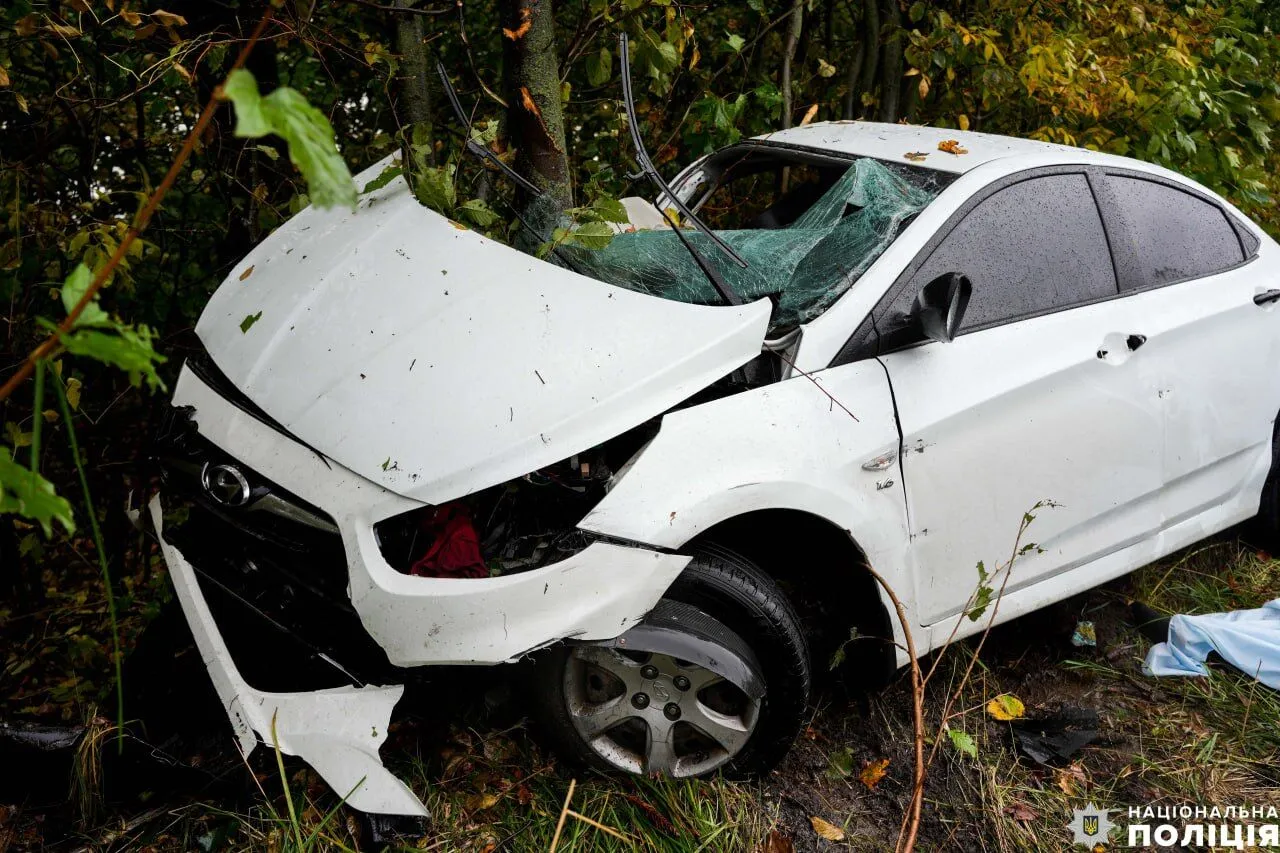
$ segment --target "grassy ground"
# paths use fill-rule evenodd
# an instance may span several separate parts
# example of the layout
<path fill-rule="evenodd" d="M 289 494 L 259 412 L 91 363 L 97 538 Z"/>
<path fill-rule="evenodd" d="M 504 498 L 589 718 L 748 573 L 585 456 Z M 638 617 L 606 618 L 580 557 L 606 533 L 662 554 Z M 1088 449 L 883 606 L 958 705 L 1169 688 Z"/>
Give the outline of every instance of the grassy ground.
<path fill-rule="evenodd" d="M 929 772 L 919 850 L 1069 850 L 1071 809 L 1091 803 L 1122 810 L 1131 805 L 1280 805 L 1280 696 L 1248 678 L 1225 670 L 1205 679 L 1156 679 L 1143 676 L 1140 665 L 1149 645 L 1127 622 L 1126 603 L 1137 598 L 1164 612 L 1207 612 L 1257 606 L 1280 592 L 1280 563 L 1236 538 L 1222 537 L 1113 583 L 993 631 L 949 725 L 973 737 L 974 755 L 964 754 L 944 737 Z M 753 783 L 614 780 L 578 775 L 570 809 L 624 837 L 570 816 L 564 823 L 558 850 L 745 851 L 892 850 L 910 791 L 912 739 L 909 680 L 904 678 L 872 697 L 858 696 L 839 683 L 820 686 L 810 724 L 791 755 L 769 778 Z M 403 848 L 454 851 L 548 851 L 574 775 L 541 751 L 522 721 L 518 694 L 503 698 L 497 682 L 464 680 L 445 689 L 434 713 L 397 722 L 383 755 L 429 805 L 433 816 L 426 839 L 405 840 Z M 157 789 L 78 822 L 74 809 L 0 804 L 0 849 L 369 850 L 369 829 L 342 807 L 308 768 L 286 759 L 283 776 L 269 750 L 257 751 L 254 781 L 195 798 Z M 85 676 L 101 663 L 91 628 L 68 632 L 78 600 L 72 591 L 36 616 L 9 615 L 2 711 L 83 716 L 99 685 Z M 1048 713 L 1063 704 L 1091 708 L 1100 714 L 1099 738 L 1066 762 L 1043 768 L 1015 751 L 1008 724 L 992 718 L 985 706 L 1002 693 L 1015 695 L 1032 715 Z M 926 694 L 927 731 L 936 732 L 943 701 L 964 671 L 972 646 L 960 643 L 943 658 Z M 1096 624 L 1097 648 L 1077 648 L 1069 641 L 1079 619 Z M 15 625 L 40 625 L 25 646 Z M 827 840 L 813 826 L 814 817 L 830 823 Z M 867 767 L 885 769 L 878 782 Z"/>

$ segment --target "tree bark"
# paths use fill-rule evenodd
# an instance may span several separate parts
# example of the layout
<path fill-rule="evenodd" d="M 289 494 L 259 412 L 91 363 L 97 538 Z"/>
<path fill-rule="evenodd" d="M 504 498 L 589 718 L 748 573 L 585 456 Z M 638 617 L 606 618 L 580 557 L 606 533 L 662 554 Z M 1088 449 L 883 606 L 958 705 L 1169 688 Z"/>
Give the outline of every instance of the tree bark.
<path fill-rule="evenodd" d="M 507 131 L 510 142 L 516 149 L 516 169 L 545 191 L 543 204 L 531 205 L 529 199 L 521 200 L 526 216 L 541 231 L 573 203 L 566 148 L 552 0 L 502 0 L 501 9 L 505 93 L 507 101 Z"/>
<path fill-rule="evenodd" d="M 425 39 L 424 17 L 417 15 L 397 14 L 394 21 L 396 50 L 400 58 L 399 74 L 397 80 L 398 96 L 396 104 L 396 117 L 405 141 L 426 144 L 426 163 L 434 164 L 432 110 L 432 90 L 433 72 Z M 413 7 L 413 0 L 395 0 L 396 9 Z"/>
<path fill-rule="evenodd" d="M 782 128 L 786 129 L 792 126 L 793 97 L 792 88 L 792 66 L 802 31 L 803 21 L 804 0 L 793 0 L 784 47 L 784 54 L 781 72 L 780 88 L 782 99 Z"/>
<path fill-rule="evenodd" d="M 877 69 L 880 53 L 880 18 L 876 0 L 863 0 L 863 42 L 865 49 L 862 55 L 862 67 L 859 88 L 859 101 L 861 96 L 874 91 Z M 870 116 L 870 108 L 855 103 L 855 107 L 864 118 Z"/>
<path fill-rule="evenodd" d="M 899 117 L 899 106 L 903 72 L 903 54 L 901 16 L 897 0 L 885 0 L 884 9 L 884 27 L 888 30 L 881 56 L 880 85 L 880 102 L 879 119 L 883 122 L 896 122 Z"/>

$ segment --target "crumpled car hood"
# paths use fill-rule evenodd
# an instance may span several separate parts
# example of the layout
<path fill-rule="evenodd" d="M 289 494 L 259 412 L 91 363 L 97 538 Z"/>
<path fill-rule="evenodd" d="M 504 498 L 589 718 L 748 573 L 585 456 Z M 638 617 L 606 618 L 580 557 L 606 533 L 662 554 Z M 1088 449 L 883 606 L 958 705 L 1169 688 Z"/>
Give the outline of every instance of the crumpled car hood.
<path fill-rule="evenodd" d="M 758 355 L 771 313 L 767 300 L 736 308 L 682 304 L 621 289 L 546 263 L 460 226 L 421 206 L 399 178 L 361 198 L 358 211 L 307 209 L 286 223 L 240 262 L 212 297 L 195 330 L 217 365 L 254 403 L 313 448 L 393 492 L 430 503 L 447 501 L 570 457 L 655 416 Z M 381 163 L 356 178 L 361 187 L 379 173 Z"/>

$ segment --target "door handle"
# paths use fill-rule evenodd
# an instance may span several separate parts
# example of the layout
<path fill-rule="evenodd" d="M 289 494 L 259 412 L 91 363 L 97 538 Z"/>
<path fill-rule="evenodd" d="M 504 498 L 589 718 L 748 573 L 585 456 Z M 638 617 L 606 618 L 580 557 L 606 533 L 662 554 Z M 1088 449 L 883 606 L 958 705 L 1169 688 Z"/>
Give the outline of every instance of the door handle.
<path fill-rule="evenodd" d="M 1131 352 L 1139 349 L 1147 341 L 1147 337 L 1145 335 L 1137 334 L 1130 334 L 1126 339 L 1126 345 Z"/>
<path fill-rule="evenodd" d="M 1254 304 L 1260 306 L 1266 305 L 1280 300 L 1280 289 L 1273 289 L 1254 295 L 1253 300 Z"/>

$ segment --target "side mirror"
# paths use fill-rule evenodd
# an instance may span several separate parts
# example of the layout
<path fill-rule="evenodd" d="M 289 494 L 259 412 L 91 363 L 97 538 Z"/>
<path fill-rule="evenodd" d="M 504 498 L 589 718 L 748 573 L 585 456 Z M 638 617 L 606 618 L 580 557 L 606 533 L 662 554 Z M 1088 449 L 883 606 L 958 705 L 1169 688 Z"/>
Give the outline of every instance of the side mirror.
<path fill-rule="evenodd" d="M 931 281 L 922 288 L 915 300 L 913 314 L 920 330 L 926 338 L 943 343 L 952 342 L 960 326 L 972 292 L 972 285 L 966 277 L 958 273 L 947 273 Z"/>

